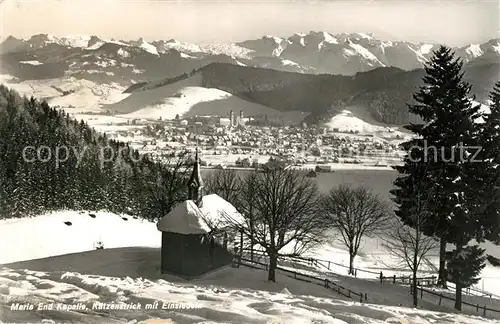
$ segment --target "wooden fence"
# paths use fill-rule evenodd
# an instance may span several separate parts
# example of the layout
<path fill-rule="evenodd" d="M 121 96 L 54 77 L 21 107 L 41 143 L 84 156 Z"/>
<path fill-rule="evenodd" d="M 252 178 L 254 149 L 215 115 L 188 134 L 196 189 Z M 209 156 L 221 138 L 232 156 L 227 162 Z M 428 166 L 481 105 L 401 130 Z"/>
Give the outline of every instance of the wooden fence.
<path fill-rule="evenodd" d="M 292 256 L 280 256 L 278 259 L 294 261 L 301 264 L 323 268 L 332 271 L 334 266 L 342 267 L 348 270 L 349 266 L 329 260 L 323 260 L 321 259 Z M 381 283 L 390 283 L 405 284 L 411 285 L 412 280 L 411 276 L 384 276 L 383 272 L 372 271 L 359 268 L 354 268 L 354 276 L 356 279 L 359 273 L 367 273 L 380 280 Z M 481 296 L 491 298 L 496 297 L 500 299 L 500 296 L 472 287 L 464 288 L 464 293 L 470 295 L 475 293 Z M 428 276 L 426 277 L 418 277 L 417 280 L 419 285 L 427 287 L 437 284 L 437 276 Z M 254 251 L 254 256 L 259 260 L 263 257 L 267 257 L 267 253 L 260 251 Z M 249 253 L 250 249 L 245 249 L 244 252 Z"/>
<path fill-rule="evenodd" d="M 489 308 L 485 305 L 481 306 L 478 304 L 474 304 L 463 301 L 462 302 L 462 307 L 463 305 L 474 308 L 478 313 L 481 312 L 483 317 L 487 317 L 487 315 L 492 315 L 496 317 L 500 316 L 500 310 Z M 419 295 L 420 293 L 420 297 L 422 300 L 424 292 L 435 296 L 439 297 L 438 305 L 441 306 L 443 299 L 449 300 L 455 302 L 455 299 L 440 292 L 436 292 L 423 288 L 425 287 L 419 286 L 418 289 Z M 486 313 L 490 311 L 490 314 Z"/>
<path fill-rule="evenodd" d="M 413 277 L 411 275 L 405 276 L 395 276 L 397 275 L 389 276 L 384 276 L 382 271 L 381 270 L 379 277 L 380 282 L 381 284 L 389 282 L 390 283 L 394 284 L 398 284 L 411 285 L 413 281 Z M 417 285 L 420 286 L 433 286 L 437 284 L 437 277 L 435 276 L 431 276 L 427 277 L 417 277 Z"/>
<path fill-rule="evenodd" d="M 332 281 L 327 278 L 322 278 L 277 266 L 277 270 L 284 272 L 289 277 L 306 282 L 315 283 L 324 287 L 332 290 L 343 296 L 354 299 L 361 301 L 359 302 L 367 301 L 368 297 L 366 293 L 359 293 Z M 439 297 L 438 305 L 441 306 L 443 299 L 449 300 L 455 302 L 455 299 L 440 292 L 436 292 L 429 290 L 423 287 L 434 285 L 438 277 L 434 276 L 417 278 L 418 290 L 422 300 L 424 292 L 435 296 Z M 268 270 L 268 262 L 260 262 L 263 259 L 268 261 L 266 253 L 259 251 L 254 251 L 254 260 L 242 257 L 238 257 L 238 264 L 257 269 L 263 269 Z M 485 305 L 474 304 L 462 301 L 462 305 L 473 308 L 484 317 L 500 317 L 500 310 L 490 308 Z M 314 266 L 324 266 L 329 268 L 329 264 L 323 262 L 328 262 L 335 265 L 340 265 L 340 264 L 325 260 L 321 260 L 312 258 L 294 257 L 280 256 L 280 259 L 287 259 L 293 261 L 298 261 L 303 264 Z M 411 285 L 412 281 L 412 276 L 385 276 L 380 271 L 379 276 L 380 283 L 406 284 Z M 376 272 L 366 271 L 372 273 Z"/>
<path fill-rule="evenodd" d="M 315 283 L 328 289 L 330 289 L 336 292 L 340 295 L 363 302 L 368 300 L 367 294 L 354 291 L 335 282 L 334 282 L 327 278 L 323 278 L 295 271 L 290 270 L 279 266 L 277 266 L 277 270 L 284 272 L 287 276 L 292 278 L 298 280 L 311 283 Z M 268 264 L 266 263 L 241 257 L 242 258 L 238 258 L 239 265 L 241 265 L 257 269 L 261 269 L 268 270 Z"/>
<path fill-rule="evenodd" d="M 335 265 L 344 268 L 348 271 L 350 267 L 333 261 L 314 258 L 301 257 L 297 256 L 289 256 L 283 255 L 285 256 L 279 256 L 279 259 L 286 260 L 294 261 L 302 264 L 324 268 L 331 271 Z M 354 276 L 357 277 L 357 274 L 362 272 L 367 273 L 374 275 L 374 278 L 378 277 L 379 272 L 366 270 L 358 268 L 354 268 Z M 253 255 L 259 259 L 261 255 L 267 255 L 265 252 L 253 250 Z M 242 251 L 246 254 L 250 254 L 250 249 L 245 249 Z"/>
<path fill-rule="evenodd" d="M 463 288 L 463 289 L 466 295 L 474 295 L 482 297 L 487 297 L 491 299 L 492 298 L 500 299 L 500 296 L 477 288 L 472 287 Z M 449 281 L 448 285 L 450 289 L 455 289 L 454 283 L 450 283 Z"/>

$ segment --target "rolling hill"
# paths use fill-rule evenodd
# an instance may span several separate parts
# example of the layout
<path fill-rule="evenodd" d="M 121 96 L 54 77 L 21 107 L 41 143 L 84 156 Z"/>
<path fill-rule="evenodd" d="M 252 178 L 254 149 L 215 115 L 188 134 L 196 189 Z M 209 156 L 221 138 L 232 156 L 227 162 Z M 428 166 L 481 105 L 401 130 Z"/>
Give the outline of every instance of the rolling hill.
<path fill-rule="evenodd" d="M 283 120 L 287 123 L 299 123 L 309 114 L 298 111 L 280 111 L 260 104 L 245 100 L 219 89 L 202 87 L 203 81 L 201 73 L 197 73 L 187 78 L 177 82 L 150 88 L 146 85 L 133 91 L 124 99 L 113 104 L 103 106 L 103 108 L 121 116 L 129 118 L 155 119 L 174 119 L 176 115 L 183 117 L 206 116 L 228 116 L 230 111 L 242 111 L 245 116 L 267 115 L 271 119 Z"/>
<path fill-rule="evenodd" d="M 422 69 L 406 71 L 396 68 L 379 68 L 366 72 L 360 72 L 354 76 L 305 74 L 242 66 L 224 63 L 212 63 L 197 70 L 176 77 L 134 85 L 124 92 L 133 94 L 111 108 L 130 103 L 137 109 L 145 108 L 144 101 L 137 98 L 156 98 L 157 94 L 164 98 L 168 98 L 185 86 L 198 86 L 218 89 L 245 100 L 283 112 L 303 111 L 307 122 L 327 121 L 336 114 L 350 106 L 363 107 L 369 114 L 361 112 L 362 115 L 369 116 L 377 122 L 395 125 L 404 124 L 415 118 L 409 114 L 406 104 L 412 101 L 412 95 L 418 88 L 424 73 Z M 495 71 L 500 71 L 500 64 L 480 65 L 466 69 L 465 77 L 472 85 L 478 101 L 485 100 L 492 84 L 498 76 Z"/>

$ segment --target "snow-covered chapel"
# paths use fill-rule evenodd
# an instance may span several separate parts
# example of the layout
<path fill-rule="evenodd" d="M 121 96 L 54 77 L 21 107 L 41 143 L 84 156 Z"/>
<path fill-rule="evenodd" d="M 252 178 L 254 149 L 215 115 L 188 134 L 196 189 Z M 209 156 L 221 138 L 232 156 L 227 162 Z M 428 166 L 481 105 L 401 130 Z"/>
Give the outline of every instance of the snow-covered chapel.
<path fill-rule="evenodd" d="M 243 222 L 243 218 L 231 204 L 216 194 L 203 195 L 204 186 L 200 170 L 200 162 L 197 149 L 196 150 L 192 173 L 188 182 L 188 200 L 178 204 L 157 223 L 157 229 L 162 232 L 161 263 L 161 272 L 173 274 L 188 279 L 198 278 L 214 270 L 231 264 L 233 260 L 232 248 L 236 234 L 234 224 Z"/>

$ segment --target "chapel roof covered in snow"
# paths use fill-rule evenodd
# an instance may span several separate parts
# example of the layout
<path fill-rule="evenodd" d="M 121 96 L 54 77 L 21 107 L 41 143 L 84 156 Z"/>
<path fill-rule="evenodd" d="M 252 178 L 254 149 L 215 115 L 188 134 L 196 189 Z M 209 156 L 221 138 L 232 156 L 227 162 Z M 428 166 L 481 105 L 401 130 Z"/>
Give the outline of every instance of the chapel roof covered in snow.
<path fill-rule="evenodd" d="M 202 197 L 202 207 L 198 207 L 193 200 L 187 200 L 177 205 L 165 216 L 157 223 L 157 229 L 164 232 L 170 232 L 182 234 L 203 234 L 209 232 L 215 228 L 221 229 L 237 223 L 243 224 L 244 220 L 242 216 L 234 206 L 216 194 L 211 194 Z"/>
<path fill-rule="evenodd" d="M 239 213 L 233 205 L 221 197 L 216 194 L 211 194 L 202 197 L 202 205 L 201 209 L 204 215 L 205 220 L 209 224 L 211 228 L 223 228 L 236 223 L 240 224 L 244 224 L 244 220 L 243 216 Z"/>
<path fill-rule="evenodd" d="M 177 205 L 165 216 L 157 223 L 157 229 L 164 232 L 170 232 L 182 234 L 202 234 L 210 232 L 210 228 L 203 219 L 202 212 L 192 200 L 187 200 Z"/>

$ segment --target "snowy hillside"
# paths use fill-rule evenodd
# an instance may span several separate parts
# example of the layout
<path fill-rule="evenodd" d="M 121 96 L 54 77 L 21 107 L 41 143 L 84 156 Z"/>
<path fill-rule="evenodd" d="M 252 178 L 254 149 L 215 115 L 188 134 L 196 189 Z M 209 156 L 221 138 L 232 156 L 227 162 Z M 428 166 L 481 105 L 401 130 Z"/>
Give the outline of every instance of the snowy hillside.
<path fill-rule="evenodd" d="M 138 110 L 122 116 L 128 118 L 159 119 L 174 119 L 177 114 L 182 117 L 205 116 L 225 116 L 229 115 L 230 110 L 237 108 L 243 111 L 244 115 L 251 116 L 266 114 L 269 116 L 283 116 L 285 119 L 291 113 L 283 113 L 270 108 L 243 100 L 224 91 L 212 88 L 194 87 L 185 87 L 171 96 L 163 97 L 161 88 L 141 93 L 139 95 L 147 100 L 135 106 Z M 115 105 L 121 105 L 121 102 Z M 124 110 L 126 106 L 122 106 Z"/>
<path fill-rule="evenodd" d="M 0 302 L 3 308 L 0 320 L 10 322 L 29 321 L 38 322 L 43 318 L 75 322 L 138 323 L 147 323 L 146 319 L 170 319 L 174 323 L 282 323 L 290 324 L 325 323 L 339 324 L 352 323 L 374 324 L 379 323 L 415 323 L 424 324 L 437 323 L 444 324 L 448 323 L 477 324 L 498 322 L 482 318 L 426 311 L 400 307 L 388 307 L 366 304 L 361 306 L 359 303 L 328 298 L 293 294 L 294 286 L 277 293 L 265 291 L 268 285 L 261 280 L 262 273 L 254 270 L 244 269 L 238 270 L 245 274 L 246 283 L 254 289 L 229 289 L 212 286 L 173 283 L 162 279 L 156 281 L 128 276 L 120 278 L 61 271 L 56 272 L 46 271 L 12 270 L 4 268 L 0 270 Z M 20 303 L 26 307 L 51 307 L 44 312 L 9 310 L 8 305 Z M 92 263 L 100 252 L 80 256 Z M 115 267 L 115 273 L 122 274 L 121 267 Z M 108 310 L 104 307 L 114 307 L 119 309 Z M 296 280 L 294 285 L 301 285 Z"/>
<path fill-rule="evenodd" d="M 390 318 L 406 319 L 410 323 L 495 323 L 495 321 L 463 315 L 450 314 L 399 307 L 403 300 L 401 294 L 408 295 L 407 290 L 396 285 L 383 286 L 385 290 L 392 289 L 392 294 L 380 298 L 371 288 L 369 294 L 374 304 L 360 304 L 324 288 L 292 279 L 278 271 L 277 284 L 266 282 L 266 272 L 247 268 L 227 268 L 188 283 L 178 278 L 159 274 L 160 253 L 157 248 L 162 239 L 154 223 L 144 222 L 128 217 L 104 213 L 63 212 L 45 215 L 35 218 L 0 221 L 0 236 L 9 245 L 1 245 L 0 262 L 5 265 L 0 270 L 0 320 L 8 322 L 38 322 L 49 315 L 52 320 L 119 323 L 135 320 L 140 322 L 149 318 L 170 318 L 176 323 L 268 323 L 274 320 L 280 323 L 388 323 Z M 16 311 L 16 302 L 28 307 L 53 307 L 44 311 Z M 104 245 L 104 250 L 95 250 L 94 244 L 96 240 L 101 240 Z M 351 285 L 364 285 L 365 280 L 357 279 Z M 425 303 L 426 307 L 438 309 L 436 305 Z M 110 304 L 118 309 L 102 309 Z M 8 264 L 4 263 L 23 260 L 29 261 Z M 138 309 L 122 309 L 125 307 L 141 307 Z"/>
<path fill-rule="evenodd" d="M 331 118 L 329 122 L 326 123 L 326 126 L 331 128 L 336 129 L 341 132 L 350 132 L 369 133 L 373 133 L 379 131 L 385 130 L 389 127 L 378 126 L 368 123 L 357 117 L 349 110 L 343 110 L 343 111 Z"/>
<path fill-rule="evenodd" d="M 1 321 L 38 321 L 43 313 L 10 310 L 12 303 L 53 304 L 55 309 L 49 312 L 51 318 L 70 321 L 79 318 L 91 321 L 121 322 L 134 319 L 140 321 L 149 318 L 170 318 L 177 323 L 210 321 L 232 323 L 267 323 L 274 319 L 281 323 L 387 323 L 390 317 L 403 318 L 413 323 L 497 323 L 483 318 L 432 312 L 445 309 L 450 312 L 452 305 L 437 306 L 436 301 L 431 299 L 421 300 L 421 305 L 428 311 L 399 307 L 412 304 L 407 288 L 397 285 L 381 285 L 376 281 L 345 276 L 345 268 L 333 267 L 332 279 L 355 290 L 368 292 L 369 302 L 361 304 L 319 286 L 295 280 L 278 271 L 276 284 L 267 282 L 265 271 L 246 268 L 226 268 L 187 283 L 180 278 L 159 274 L 161 233 L 157 230 L 155 223 L 139 220 L 129 216 L 98 212 L 78 212 L 68 211 L 43 215 L 35 218 L 0 220 L 0 235 L 5 243 L 0 248 L 0 292 Z M 375 272 L 382 269 L 387 276 L 396 272 L 392 269 L 394 260 L 382 250 L 377 238 L 364 241 L 355 266 L 371 269 Z M 333 242 L 318 248 L 310 255 L 347 264 L 346 250 Z M 169 311 L 143 308 L 153 302 L 182 304 L 195 308 Z M 141 310 L 99 310 L 99 303 L 126 304 L 141 304 Z M 209 196 L 205 196 L 210 212 L 221 207 Z M 62 305 L 71 305 L 80 309 L 58 309 Z M 94 250 L 99 240 L 104 246 L 104 250 Z"/>
<path fill-rule="evenodd" d="M 47 100 L 50 105 L 56 106 L 67 109 L 74 108 L 79 111 L 85 112 L 94 111 L 100 112 L 103 105 L 117 102 L 130 95 L 122 92 L 126 89 L 118 84 L 101 84 L 83 79 L 79 79 L 72 77 L 42 80 L 33 80 L 20 82 L 10 75 L 0 75 L 0 82 L 11 89 L 15 90 L 22 95 L 33 96 L 40 100 Z"/>
<path fill-rule="evenodd" d="M 0 264 L 14 262 L 93 250 L 97 241 L 101 241 L 105 248 L 112 248 L 134 246 L 159 247 L 161 243 L 161 233 L 156 230 L 155 223 L 136 219 L 128 216 L 119 216 L 114 214 L 101 212 L 96 213 L 90 212 L 79 212 L 69 211 L 48 214 L 32 218 L 0 220 L 0 233 L 2 240 L 9 243 L 8 245 L 2 244 L 0 248 Z M 115 231 L 109 229 L 116 229 L 120 234 L 118 236 Z M 12 250 L 12 246 L 19 247 Z M 18 235 L 22 231 L 23 235 Z M 30 240 L 25 239 L 30 236 Z"/>
<path fill-rule="evenodd" d="M 199 87 L 186 87 L 171 96 L 162 99 L 149 96 L 148 101 L 136 107 L 140 109 L 127 115 L 127 116 L 131 118 L 158 119 L 160 118 L 167 119 L 174 119 L 176 115 L 183 116 L 187 115 L 195 105 L 215 101 L 224 100 L 230 98 L 232 94 L 216 89 L 210 89 Z M 148 92 L 144 93 L 144 95 L 151 94 L 152 90 Z M 220 115 L 227 115 L 227 112 L 221 112 Z M 212 113 L 207 111 L 205 115 L 209 115 Z"/>
<path fill-rule="evenodd" d="M 152 120 L 163 119 L 174 119 L 177 114 L 181 117 L 204 116 L 228 116 L 231 110 L 242 110 L 245 116 L 254 116 L 267 114 L 270 118 L 277 118 L 282 119 L 286 122 L 298 122 L 302 120 L 307 116 L 301 112 L 280 112 L 274 109 L 244 100 L 229 93 L 215 88 L 205 88 L 201 86 L 201 74 L 197 73 L 190 77 L 174 83 L 158 87 L 154 87 L 155 83 L 150 84 L 141 91 L 134 91 L 124 99 L 116 103 L 104 106 L 105 109 L 115 112 L 118 115 L 125 118 L 139 118 Z"/>
<path fill-rule="evenodd" d="M 354 133 L 362 135 L 369 135 L 377 138 L 394 139 L 409 139 L 412 135 L 399 127 L 383 124 L 375 121 L 372 116 L 371 116 L 358 107 L 348 107 L 348 109 L 343 110 L 333 116 L 331 119 L 324 123 L 324 126 L 332 129 L 338 132 L 350 133 Z"/>

